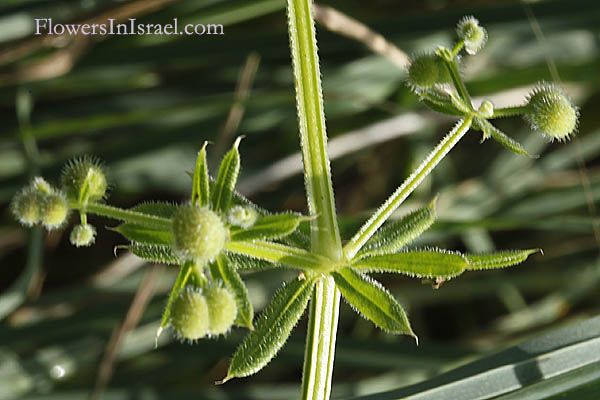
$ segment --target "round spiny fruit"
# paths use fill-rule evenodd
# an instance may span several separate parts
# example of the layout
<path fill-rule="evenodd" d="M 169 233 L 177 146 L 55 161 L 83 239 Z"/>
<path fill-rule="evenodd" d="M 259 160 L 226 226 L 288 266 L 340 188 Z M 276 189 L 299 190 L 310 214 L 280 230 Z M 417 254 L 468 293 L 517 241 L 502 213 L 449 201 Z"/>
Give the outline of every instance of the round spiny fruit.
<path fill-rule="evenodd" d="M 207 208 L 199 208 L 195 206 L 184 206 L 177 211 L 173 217 L 172 224 L 174 247 L 175 251 L 185 259 L 189 259 L 198 260 L 204 262 L 213 260 L 223 249 L 228 238 L 228 230 L 219 216 L 214 212 Z"/>
<path fill-rule="evenodd" d="M 179 338 L 193 341 L 205 337 L 209 331 L 209 312 L 206 297 L 197 289 L 189 287 L 182 291 L 180 295 L 173 301 L 170 311 L 170 323 Z"/>
<path fill-rule="evenodd" d="M 61 178 L 62 185 L 66 193 L 69 200 L 77 202 L 81 200 L 85 201 L 89 200 L 94 201 L 102 199 L 106 193 L 107 183 L 105 175 L 98 162 L 94 161 L 88 157 L 83 158 L 71 161 L 64 168 Z M 87 198 L 81 199 L 79 197 L 84 185 L 87 185 Z"/>
<path fill-rule="evenodd" d="M 532 93 L 529 98 L 527 109 L 526 117 L 531 124 L 533 129 L 538 129 L 550 138 L 562 141 L 568 139 L 570 134 L 574 132 L 577 126 L 578 120 L 578 110 L 561 90 L 555 86 L 547 83 L 541 83 Z"/>
<path fill-rule="evenodd" d="M 451 80 L 449 74 L 442 62 L 442 61 L 437 55 L 429 53 L 417 56 L 412 60 L 408 70 L 408 79 L 410 86 L 417 90 L 423 90 L 428 89 L 439 83 L 447 83 Z"/>
<path fill-rule="evenodd" d="M 96 229 L 92 225 L 88 224 L 82 224 L 74 227 L 70 235 L 70 241 L 74 246 L 79 247 L 89 246 L 93 244 L 95 240 L 96 233 Z"/>
<path fill-rule="evenodd" d="M 50 230 L 60 227 L 66 220 L 69 210 L 68 202 L 62 193 L 51 193 L 46 196 L 43 201 L 41 220 L 45 227 Z"/>
<path fill-rule="evenodd" d="M 32 187 L 27 187 L 18 192 L 13 199 L 11 203 L 11 210 L 20 223 L 26 226 L 32 226 L 40 221 L 42 211 L 43 197 L 38 191 L 31 188 Z"/>
<path fill-rule="evenodd" d="M 255 209 L 249 206 L 234 206 L 228 213 L 228 220 L 231 225 L 238 226 L 245 229 L 248 228 L 254 224 L 257 218 L 258 214 Z"/>
<path fill-rule="evenodd" d="M 204 292 L 208 306 L 209 320 L 209 334 L 214 336 L 224 334 L 231 328 L 235 320 L 237 313 L 237 305 L 233 294 L 227 289 L 217 286 L 211 285 L 204 290 Z"/>
<path fill-rule="evenodd" d="M 457 33 L 459 38 L 464 41 L 465 48 L 468 54 L 474 55 L 483 48 L 487 40 L 487 31 L 479 25 L 479 21 L 471 15 L 460 20 L 457 26 Z"/>

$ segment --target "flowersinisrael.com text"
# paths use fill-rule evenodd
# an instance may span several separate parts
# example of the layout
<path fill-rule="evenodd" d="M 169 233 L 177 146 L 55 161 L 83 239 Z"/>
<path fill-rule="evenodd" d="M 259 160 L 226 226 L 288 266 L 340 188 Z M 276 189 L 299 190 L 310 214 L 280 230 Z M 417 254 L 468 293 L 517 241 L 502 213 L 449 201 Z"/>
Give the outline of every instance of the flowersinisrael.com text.
<path fill-rule="evenodd" d="M 164 24 L 137 23 L 135 18 L 131 18 L 126 22 L 117 23 L 115 19 L 109 18 L 106 23 L 98 23 L 90 24 L 86 23 L 70 24 L 54 23 L 52 18 L 35 19 L 36 24 L 35 31 L 36 35 L 48 34 L 49 35 L 76 35 L 80 34 L 85 35 L 224 35 L 224 29 L 222 24 L 186 24 L 180 26 L 178 18 L 174 18 L 172 23 Z"/>

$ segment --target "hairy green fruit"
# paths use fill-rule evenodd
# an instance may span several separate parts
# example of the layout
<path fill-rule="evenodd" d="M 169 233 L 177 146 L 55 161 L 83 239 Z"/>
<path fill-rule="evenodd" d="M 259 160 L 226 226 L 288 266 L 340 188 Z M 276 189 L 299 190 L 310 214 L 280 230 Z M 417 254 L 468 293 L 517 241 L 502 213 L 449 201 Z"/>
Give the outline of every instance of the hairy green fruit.
<path fill-rule="evenodd" d="M 84 247 L 92 245 L 94 243 L 96 234 L 96 230 L 93 225 L 87 224 L 82 224 L 74 227 L 70 235 L 70 241 L 74 246 L 79 247 Z"/>
<path fill-rule="evenodd" d="M 436 54 L 427 53 L 413 58 L 408 70 L 408 76 L 409 85 L 416 90 L 424 90 L 432 88 L 436 83 L 448 83 L 451 79 L 448 72 L 444 66 L 442 61 Z"/>
<path fill-rule="evenodd" d="M 41 217 L 43 198 L 38 191 L 34 190 L 27 186 L 16 194 L 11 203 L 11 210 L 12 212 L 22 225 L 31 226 L 39 222 Z"/>
<path fill-rule="evenodd" d="M 235 206 L 229 210 L 228 215 L 228 220 L 230 224 L 234 226 L 238 226 L 245 229 L 250 227 L 257 221 L 258 214 L 254 208 L 247 206 Z"/>
<path fill-rule="evenodd" d="M 61 178 L 61 182 L 64 189 L 69 200 L 77 202 L 97 201 L 103 198 L 107 189 L 107 181 L 104 172 L 99 163 L 88 157 L 70 161 L 64 168 Z"/>
<path fill-rule="evenodd" d="M 460 39 L 463 40 L 467 53 L 473 55 L 480 51 L 484 46 L 487 40 L 487 31 L 479 25 L 479 21 L 472 16 L 467 16 L 460 20 L 457 26 L 457 34 Z"/>
<path fill-rule="evenodd" d="M 209 308 L 207 300 L 200 290 L 193 288 L 185 288 L 182 292 L 174 301 L 171 307 L 170 316 L 171 314 L 170 323 L 179 338 L 183 340 L 195 341 L 208 335 L 210 325 L 209 312 Z"/>
<path fill-rule="evenodd" d="M 204 293 L 208 305 L 209 325 L 209 335 L 221 335 L 226 333 L 232 326 L 235 320 L 237 313 L 237 305 L 233 294 L 225 288 L 212 285 L 205 288 Z"/>
<path fill-rule="evenodd" d="M 191 259 L 206 262 L 214 260 L 217 255 L 223 250 L 229 235 L 226 227 L 220 217 L 214 212 L 207 208 L 201 208 L 194 206 L 184 206 L 177 211 L 173 217 L 172 226 L 174 246 L 174 250 L 184 259 Z"/>
<path fill-rule="evenodd" d="M 533 90 L 529 98 L 526 117 L 531 124 L 533 129 L 538 129 L 546 135 L 552 140 L 556 139 L 560 141 L 566 140 L 576 129 L 578 122 L 578 110 L 571 102 L 567 96 L 557 87 L 551 84 L 543 83 Z"/>
<path fill-rule="evenodd" d="M 69 211 L 69 205 L 63 193 L 51 193 L 46 196 L 43 201 L 41 220 L 44 226 L 49 230 L 58 228 L 66 221 Z"/>
<path fill-rule="evenodd" d="M 33 179 L 31 183 L 31 188 L 36 191 L 41 195 L 48 195 L 54 193 L 56 190 L 42 177 L 37 176 Z"/>

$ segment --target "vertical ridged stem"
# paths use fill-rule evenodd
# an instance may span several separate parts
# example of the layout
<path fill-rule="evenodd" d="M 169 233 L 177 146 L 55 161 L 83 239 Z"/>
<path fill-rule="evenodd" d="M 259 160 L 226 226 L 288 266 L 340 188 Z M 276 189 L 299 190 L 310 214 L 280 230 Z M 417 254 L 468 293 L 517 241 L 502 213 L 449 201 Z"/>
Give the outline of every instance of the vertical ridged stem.
<path fill-rule="evenodd" d="M 303 159 L 305 182 L 309 212 L 317 217 L 311 221 L 311 242 L 313 251 L 334 259 L 339 259 L 341 255 L 341 243 L 337 223 L 333 191 L 327 147 L 327 140 L 323 107 L 321 82 L 314 26 L 311 10 L 311 0 L 288 0 L 288 12 L 289 34 L 296 89 L 296 101 Z"/>
<path fill-rule="evenodd" d="M 296 90 L 296 100 L 308 206 L 310 214 L 316 217 L 311 223 L 311 248 L 314 253 L 336 260 L 341 259 L 342 251 L 337 221 L 328 153 L 320 74 L 314 23 L 311 10 L 311 0 L 288 0 L 287 6 L 288 16 L 289 36 Z M 302 388 L 302 399 L 328 400 L 331 387 L 331 381 L 336 337 L 340 295 L 331 277 L 324 277 L 317 284 L 312 297 L 309 316 L 310 324 L 307 338 Z"/>
<path fill-rule="evenodd" d="M 339 311 L 340 294 L 332 277 L 328 276 L 318 281 L 315 286 L 313 296 L 310 304 L 309 321 L 303 371 L 302 394 L 302 399 L 328 400 L 331 389 L 331 380 L 333 368 Z"/>

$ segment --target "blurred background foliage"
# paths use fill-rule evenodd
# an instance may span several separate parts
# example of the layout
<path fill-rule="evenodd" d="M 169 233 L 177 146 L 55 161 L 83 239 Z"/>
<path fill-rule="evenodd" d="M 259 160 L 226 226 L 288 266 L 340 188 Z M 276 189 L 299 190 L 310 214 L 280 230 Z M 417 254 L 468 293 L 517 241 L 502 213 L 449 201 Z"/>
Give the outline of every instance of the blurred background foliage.
<path fill-rule="evenodd" d="M 90 0 L 3 0 L 0 4 L 0 251 L 0 399 L 78 399 L 103 392 L 104 399 L 206 398 L 211 399 L 288 399 L 298 396 L 306 320 L 302 321 L 277 359 L 256 376 L 215 387 L 212 382 L 224 376 L 228 359 L 245 332 L 238 328 L 226 337 L 184 346 L 165 334 L 154 349 L 154 334 L 176 271 L 171 267 L 145 265 L 133 256 L 112 249 L 125 241 L 111 230 L 100 229 L 96 246 L 75 250 L 68 242 L 69 227 L 49 234 L 19 227 L 7 208 L 12 195 L 36 172 L 55 182 L 65 161 L 80 154 L 93 154 L 105 161 L 112 187 L 109 202 L 126 208 L 147 200 L 185 201 L 190 192 L 189 172 L 201 145 L 207 139 L 213 168 L 236 135 L 245 134 L 241 147 L 243 166 L 239 190 L 270 210 L 306 210 L 298 152 L 297 123 L 283 0 L 108 1 Z M 541 247 L 545 252 L 510 270 L 467 274 L 433 291 L 430 284 L 391 275 L 378 276 L 408 310 L 421 343 L 417 349 L 410 338 L 388 336 L 342 305 L 333 392 L 334 398 L 371 394 L 423 381 L 531 338 L 564 326 L 570 326 L 561 339 L 598 355 L 599 324 L 573 325 L 598 313 L 600 272 L 597 202 L 600 197 L 600 113 L 600 6 L 596 0 L 541 1 L 487 0 L 335 1 L 325 3 L 362 22 L 409 54 L 452 44 L 455 24 L 462 15 L 474 14 L 489 31 L 489 43 L 479 55 L 463 59 L 467 85 L 476 99 L 492 98 L 497 105 L 520 104 L 538 79 L 553 80 L 550 67 L 555 64 L 563 86 L 582 110 L 578 137 L 566 143 L 549 143 L 516 117 L 498 121 L 498 126 L 541 158 L 531 159 L 509 153 L 491 141 L 480 144 L 479 133 L 471 132 L 396 214 L 400 216 L 439 195 L 439 221 L 415 245 L 481 252 L 497 249 Z M 361 43 L 318 26 L 318 35 L 336 200 L 346 238 L 384 200 L 455 122 L 427 110 L 404 85 L 405 72 Z M 218 23 L 225 25 L 224 36 L 131 36 L 50 38 L 33 35 L 35 18 L 53 18 L 54 22 L 78 22 L 117 16 L 145 23 Z M 277 270 L 245 275 L 256 310 L 261 308 L 289 273 Z M 567 398 L 598 399 L 597 357 L 591 358 L 577 384 L 571 383 Z M 114 221 L 90 217 L 97 227 L 116 226 Z M 444 399 L 491 398 L 445 394 Z M 544 38 L 535 35 L 537 25 L 528 16 L 534 15 Z M 572 354 L 558 342 L 552 349 Z M 488 370 L 488 380 L 499 377 Z"/>

